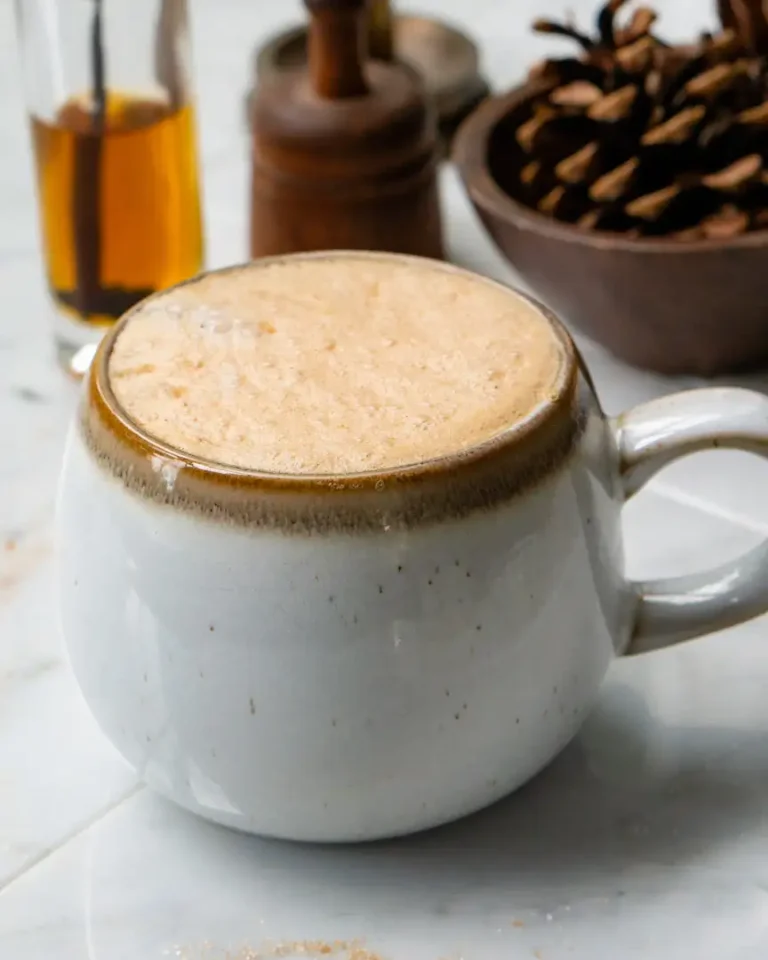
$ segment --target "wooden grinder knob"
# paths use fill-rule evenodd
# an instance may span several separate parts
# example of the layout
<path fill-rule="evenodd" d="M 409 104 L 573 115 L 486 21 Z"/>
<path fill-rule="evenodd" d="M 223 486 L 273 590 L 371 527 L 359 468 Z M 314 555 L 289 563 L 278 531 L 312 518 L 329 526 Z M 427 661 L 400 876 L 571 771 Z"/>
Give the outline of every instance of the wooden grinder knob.
<path fill-rule="evenodd" d="M 369 91 L 363 71 L 364 29 L 365 0 L 304 0 L 311 17 L 309 32 L 309 67 L 312 87 L 318 96 L 333 99 L 365 96 Z"/>

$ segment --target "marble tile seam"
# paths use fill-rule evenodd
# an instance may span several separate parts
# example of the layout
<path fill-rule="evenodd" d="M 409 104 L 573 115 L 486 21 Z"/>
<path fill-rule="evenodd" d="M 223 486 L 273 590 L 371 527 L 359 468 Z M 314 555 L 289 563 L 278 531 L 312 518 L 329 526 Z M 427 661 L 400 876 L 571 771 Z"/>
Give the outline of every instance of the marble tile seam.
<path fill-rule="evenodd" d="M 768 523 L 756 517 L 748 515 L 723 507 L 709 499 L 689 492 L 682 486 L 662 480 L 652 480 L 648 485 L 647 489 L 664 498 L 680 505 L 688 507 L 747 530 L 758 533 L 768 537 Z M 636 495 L 643 496 L 642 491 Z"/>
<path fill-rule="evenodd" d="M 97 824 L 109 816 L 123 805 L 146 789 L 144 784 L 137 782 L 128 790 L 115 800 L 94 812 L 92 816 L 78 825 L 58 841 L 42 850 L 38 855 L 26 862 L 17 870 L 5 878 L 0 883 L 0 901 L 3 896 L 13 885 L 57 853 L 86 833 Z"/>

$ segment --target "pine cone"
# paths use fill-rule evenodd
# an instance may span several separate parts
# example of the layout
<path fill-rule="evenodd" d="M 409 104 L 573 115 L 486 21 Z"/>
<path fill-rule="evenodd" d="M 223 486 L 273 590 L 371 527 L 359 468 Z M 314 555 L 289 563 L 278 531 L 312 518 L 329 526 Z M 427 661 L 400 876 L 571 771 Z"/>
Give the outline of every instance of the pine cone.
<path fill-rule="evenodd" d="M 732 30 L 740 39 L 744 47 L 754 55 L 764 55 L 768 53 L 768 9 L 762 0 L 718 0 L 718 11 L 721 21 L 725 28 Z"/>
<path fill-rule="evenodd" d="M 723 238 L 768 226 L 768 15 L 762 13 L 762 0 L 720 0 L 723 31 L 684 46 L 668 46 L 652 33 L 657 17 L 649 7 L 640 7 L 620 25 L 616 16 L 628 0 L 609 0 L 598 13 L 596 35 L 583 34 L 573 26 L 539 19 L 534 25 L 535 31 L 570 38 L 582 48 L 579 56 L 545 61 L 531 71 L 532 94 L 519 114 L 498 131 L 495 172 L 501 185 L 516 198 L 550 216 L 591 229 L 621 232 L 631 236 L 670 236 L 682 239 Z"/>

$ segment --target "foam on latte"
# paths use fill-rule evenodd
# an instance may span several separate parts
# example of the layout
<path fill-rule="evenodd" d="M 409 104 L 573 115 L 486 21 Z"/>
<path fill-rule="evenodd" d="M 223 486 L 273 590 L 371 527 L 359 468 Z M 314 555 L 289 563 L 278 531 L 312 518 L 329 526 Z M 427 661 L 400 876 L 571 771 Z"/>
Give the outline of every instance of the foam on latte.
<path fill-rule="evenodd" d="M 153 436 L 185 452 L 223 464 L 271 472 L 343 474 L 401 466 L 466 450 L 514 424 L 555 393 L 564 350 L 546 319 L 526 300 L 485 280 L 435 264 L 346 254 L 259 264 L 207 276 L 155 298 L 136 311 L 117 337 L 109 361 L 109 378 L 118 402 L 131 419 Z"/>

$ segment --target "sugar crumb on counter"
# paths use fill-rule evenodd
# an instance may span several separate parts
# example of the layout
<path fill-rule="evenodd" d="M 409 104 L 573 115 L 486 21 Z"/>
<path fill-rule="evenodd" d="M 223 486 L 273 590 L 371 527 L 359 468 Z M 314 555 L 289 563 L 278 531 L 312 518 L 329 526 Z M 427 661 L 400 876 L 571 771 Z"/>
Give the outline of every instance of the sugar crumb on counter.
<path fill-rule="evenodd" d="M 360 941 L 339 941 L 299 940 L 297 941 L 268 941 L 256 947 L 244 947 L 233 950 L 219 950 L 207 944 L 195 949 L 178 947 L 167 954 L 181 960 L 270 960 L 270 958 L 306 958 L 310 960 L 325 957 L 333 957 L 339 960 L 386 960 L 383 956 L 370 950 Z"/>

